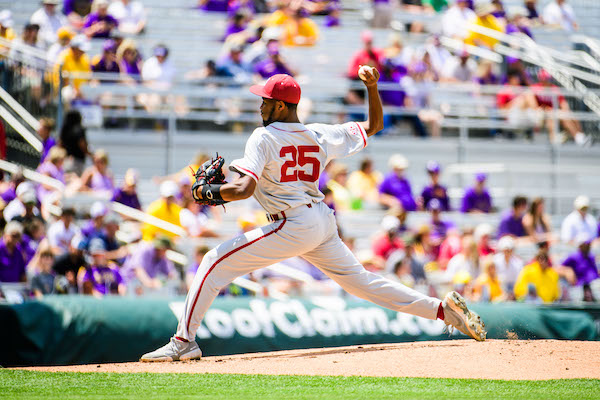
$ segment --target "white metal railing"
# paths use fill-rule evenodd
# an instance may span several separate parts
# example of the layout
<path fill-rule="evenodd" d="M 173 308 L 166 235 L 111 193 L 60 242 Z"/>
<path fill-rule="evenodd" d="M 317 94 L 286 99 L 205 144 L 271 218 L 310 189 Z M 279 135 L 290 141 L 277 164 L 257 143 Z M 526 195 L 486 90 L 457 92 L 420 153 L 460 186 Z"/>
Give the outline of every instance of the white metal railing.
<path fill-rule="evenodd" d="M 584 35 L 579 34 L 571 36 L 571 40 L 576 43 L 581 43 L 586 45 L 590 50 L 594 58 L 598 61 L 600 61 L 600 41 L 594 38 Z"/>
<path fill-rule="evenodd" d="M 38 120 L 32 115 L 4 89 L 5 88 L 0 87 L 0 99 L 4 101 L 9 107 L 31 127 L 34 131 L 38 130 L 40 125 Z"/>
<path fill-rule="evenodd" d="M 12 174 L 19 173 L 17 172 L 22 171 L 24 177 L 29 180 L 49 186 L 59 191 L 64 191 L 65 187 L 63 183 L 57 180 L 46 175 L 41 174 L 33 170 L 26 168 L 21 167 L 13 163 L 11 163 L 5 160 L 0 160 L 0 169 L 1 169 Z"/>
<path fill-rule="evenodd" d="M 535 43 L 532 39 L 525 35 L 510 35 L 491 29 L 471 24 L 468 28 L 478 33 L 507 43 L 512 47 L 508 47 L 498 44 L 495 46 L 495 50 L 502 54 L 516 56 L 524 60 L 547 70 L 560 84 L 569 89 L 577 91 L 581 94 L 583 102 L 595 113 L 600 115 L 600 97 L 575 78 L 582 79 L 593 83 L 600 84 L 600 77 L 594 74 L 592 74 L 562 65 L 546 48 Z"/>
<path fill-rule="evenodd" d="M 488 49 L 472 45 L 467 45 L 462 41 L 448 37 L 440 37 L 440 43 L 446 47 L 457 52 L 464 50 L 466 50 L 472 55 L 500 64 L 503 60 L 502 56 L 495 52 Z"/>
<path fill-rule="evenodd" d="M 45 70 L 51 66 L 48 61 L 46 52 L 38 48 L 21 43 L 19 45 L 19 52 L 11 51 L 14 43 L 3 38 L 0 38 L 0 55 L 8 59 L 13 62 L 17 62 L 30 67 L 37 69 Z"/>
<path fill-rule="evenodd" d="M 33 147 L 36 151 L 40 152 L 43 150 L 43 146 L 40 140 L 32 133 L 12 115 L 4 106 L 0 105 L 0 117 L 7 123 Z"/>

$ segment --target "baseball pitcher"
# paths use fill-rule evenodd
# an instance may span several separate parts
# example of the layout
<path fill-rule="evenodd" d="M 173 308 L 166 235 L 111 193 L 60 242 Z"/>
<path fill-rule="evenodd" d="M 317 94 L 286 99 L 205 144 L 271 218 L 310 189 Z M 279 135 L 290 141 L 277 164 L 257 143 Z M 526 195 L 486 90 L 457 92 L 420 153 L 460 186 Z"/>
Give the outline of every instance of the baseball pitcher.
<path fill-rule="evenodd" d="M 294 256 L 301 256 L 320 269 L 349 293 L 390 309 L 434 320 L 438 318 L 474 339 L 484 341 L 487 335 L 479 315 L 468 309 L 463 298 L 456 292 L 449 293 L 442 302 L 366 270 L 339 237 L 333 211 L 322 202 L 324 196 L 318 189 L 319 176 L 327 164 L 333 159 L 346 157 L 357 153 L 368 145 L 368 138 L 383 128 L 383 112 L 377 86 L 379 72 L 374 68 L 361 66 L 358 74 L 368 90 L 368 120 L 337 125 L 313 124 L 305 125 L 299 121 L 296 110 L 301 94 L 300 86 L 291 76 L 282 74 L 272 76 L 264 86 L 254 85 L 249 90 L 263 99 L 260 109 L 264 127 L 257 128 L 248 139 L 243 158 L 232 161 L 229 168 L 239 174 L 232 182 L 226 183 L 221 170 L 224 161 L 220 157 L 208 162 L 199 169 L 192 190 L 193 197 L 202 204 L 217 205 L 254 196 L 267 213 L 270 224 L 238 236 L 218 246 L 206 254 L 196 274 L 186 300 L 177 331 L 168 344 L 141 357 L 141 361 L 174 361 L 200 358 L 202 353 L 195 340 L 196 333 L 206 312 L 221 289 L 238 277 Z"/>

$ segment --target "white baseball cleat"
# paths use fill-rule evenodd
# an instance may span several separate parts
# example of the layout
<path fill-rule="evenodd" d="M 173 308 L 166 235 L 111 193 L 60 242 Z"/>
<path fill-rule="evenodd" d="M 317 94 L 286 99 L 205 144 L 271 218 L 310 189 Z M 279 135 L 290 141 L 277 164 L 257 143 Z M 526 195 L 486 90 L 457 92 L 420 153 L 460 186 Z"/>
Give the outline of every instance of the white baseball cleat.
<path fill-rule="evenodd" d="M 444 314 L 444 324 L 454 327 L 466 335 L 478 341 L 485 341 L 487 332 L 484 330 L 485 325 L 478 314 L 468 309 L 465 300 L 459 293 L 452 291 L 446 295 L 442 303 Z"/>
<path fill-rule="evenodd" d="M 143 355 L 139 360 L 143 362 L 168 362 L 189 360 L 196 359 L 201 359 L 202 353 L 198 345 L 195 341 L 187 342 L 182 341 L 175 338 L 171 338 L 170 342 L 164 346 L 152 352 Z"/>

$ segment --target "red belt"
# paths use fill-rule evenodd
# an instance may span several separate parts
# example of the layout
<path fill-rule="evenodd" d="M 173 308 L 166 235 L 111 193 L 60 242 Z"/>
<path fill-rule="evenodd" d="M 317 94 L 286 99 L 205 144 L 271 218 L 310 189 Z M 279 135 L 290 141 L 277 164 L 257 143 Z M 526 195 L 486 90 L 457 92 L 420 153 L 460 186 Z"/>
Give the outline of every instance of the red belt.
<path fill-rule="evenodd" d="M 281 212 L 276 214 L 266 214 L 268 222 L 275 222 L 284 219 L 286 219 L 286 215 L 284 211 Z M 312 208 L 312 204 L 307 204 L 305 205 L 309 208 Z"/>

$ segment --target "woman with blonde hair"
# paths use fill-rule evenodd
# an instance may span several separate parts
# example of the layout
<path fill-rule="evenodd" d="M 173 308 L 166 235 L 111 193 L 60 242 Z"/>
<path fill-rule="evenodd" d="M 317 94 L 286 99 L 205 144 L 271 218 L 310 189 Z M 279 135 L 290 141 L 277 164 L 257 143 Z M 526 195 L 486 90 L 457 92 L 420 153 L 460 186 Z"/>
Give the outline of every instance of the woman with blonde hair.
<path fill-rule="evenodd" d="M 134 41 L 130 39 L 124 39 L 117 50 L 116 57 L 122 74 L 137 81 L 141 81 L 141 73 L 143 62 L 136 45 Z"/>
<path fill-rule="evenodd" d="M 552 228 L 549 216 L 544 211 L 544 198 L 538 197 L 531 202 L 528 212 L 523 216 L 522 223 L 528 236 L 536 242 L 550 240 L 552 235 Z"/>
<path fill-rule="evenodd" d="M 483 258 L 481 275 L 477 278 L 473 289 L 474 295 L 476 301 L 482 301 L 493 302 L 503 300 L 505 296 L 502 289 L 502 285 L 497 274 L 496 266 L 494 260 L 491 256 Z"/>
<path fill-rule="evenodd" d="M 63 169 L 63 165 L 66 157 L 66 151 L 61 147 L 55 146 L 50 149 L 44 162 L 38 166 L 37 171 L 39 173 L 59 181 L 65 185 L 65 174 Z M 37 192 L 38 198 L 42 204 L 44 203 L 52 197 L 57 191 L 56 187 L 41 183 L 38 187 Z"/>
<path fill-rule="evenodd" d="M 104 149 L 98 149 L 93 156 L 93 165 L 85 170 L 81 178 L 81 184 L 79 190 L 82 191 L 107 192 L 111 194 L 114 190 L 114 182 L 113 175 L 108 166 L 109 162 L 108 155 Z"/>

